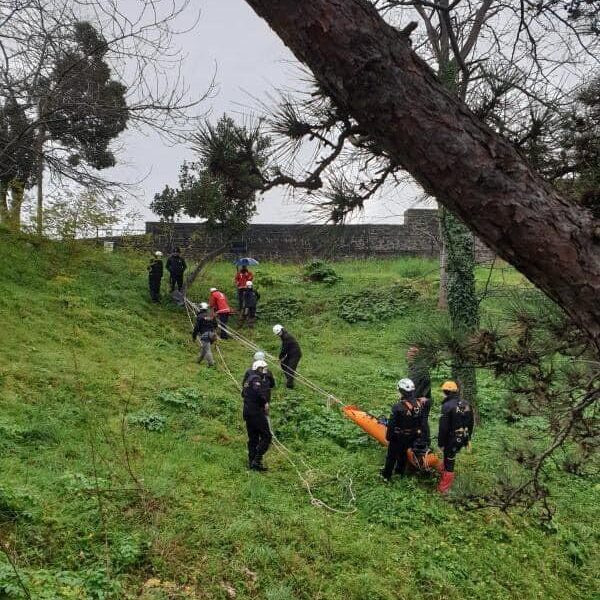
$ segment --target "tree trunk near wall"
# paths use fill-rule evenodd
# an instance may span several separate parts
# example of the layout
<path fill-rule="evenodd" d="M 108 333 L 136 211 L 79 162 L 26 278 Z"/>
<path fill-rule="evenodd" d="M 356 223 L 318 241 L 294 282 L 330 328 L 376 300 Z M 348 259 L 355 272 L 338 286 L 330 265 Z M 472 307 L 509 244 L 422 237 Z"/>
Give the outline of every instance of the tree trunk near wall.
<path fill-rule="evenodd" d="M 485 125 L 465 105 L 446 90 L 425 62 L 414 53 L 405 37 L 382 19 L 375 8 L 366 0 L 246 0 L 270 25 L 301 61 L 310 68 L 324 90 L 341 109 L 345 110 L 407 170 L 411 173 L 424 189 L 460 218 L 500 256 L 512 264 L 560 305 L 589 335 L 600 349 L 600 244 L 591 212 L 571 204 L 540 178 L 508 142 Z"/>

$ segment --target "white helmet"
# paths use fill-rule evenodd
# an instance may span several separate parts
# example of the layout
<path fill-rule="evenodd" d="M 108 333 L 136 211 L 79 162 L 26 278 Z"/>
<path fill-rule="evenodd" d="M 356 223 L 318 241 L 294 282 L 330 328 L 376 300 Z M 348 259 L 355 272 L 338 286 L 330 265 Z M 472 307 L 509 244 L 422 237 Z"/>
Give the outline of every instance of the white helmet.
<path fill-rule="evenodd" d="M 400 392 L 413 392 L 415 389 L 415 385 L 413 381 L 411 379 L 407 378 L 402 378 L 404 379 L 399 380 L 397 384 L 397 390 Z"/>
<path fill-rule="evenodd" d="M 212 293 L 216 291 L 218 291 L 216 287 L 211 287 L 209 291 L 211 292 L 209 293 Z"/>
<path fill-rule="evenodd" d="M 254 361 L 264 361 L 265 359 L 265 352 L 261 351 L 257 351 L 254 355 L 253 357 Z"/>
<path fill-rule="evenodd" d="M 253 286 L 253 282 L 251 281 L 247 281 L 246 283 L 246 287 L 248 288 L 252 288 Z"/>
<path fill-rule="evenodd" d="M 268 367 L 267 363 L 263 360 L 255 360 L 252 365 L 252 369 L 253 371 L 257 371 L 259 369 L 265 369 Z"/>
<path fill-rule="evenodd" d="M 279 335 L 281 334 L 283 330 L 283 326 L 279 324 L 277 324 L 273 326 L 273 332 L 275 335 Z"/>
<path fill-rule="evenodd" d="M 156 251 L 154 254 L 155 257 L 159 258 L 163 256 L 163 253 L 160 251 Z"/>
<path fill-rule="evenodd" d="M 209 306 L 206 302 L 201 302 L 199 305 L 199 309 L 203 311 L 204 311 L 208 310 Z"/>

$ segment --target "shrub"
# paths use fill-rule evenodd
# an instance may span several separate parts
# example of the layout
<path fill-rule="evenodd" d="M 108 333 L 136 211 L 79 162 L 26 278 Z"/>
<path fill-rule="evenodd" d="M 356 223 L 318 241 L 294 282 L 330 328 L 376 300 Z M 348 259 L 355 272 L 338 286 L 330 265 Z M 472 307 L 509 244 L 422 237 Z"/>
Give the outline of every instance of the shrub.
<path fill-rule="evenodd" d="M 166 418 L 159 414 L 151 414 L 141 412 L 143 413 L 132 414 L 127 417 L 128 424 L 139 426 L 149 431 L 163 432 L 165 428 Z"/>
<path fill-rule="evenodd" d="M 339 316 L 349 323 L 364 322 L 371 322 L 384 320 L 401 315 L 407 311 L 419 296 L 418 292 L 409 285 L 401 284 L 394 284 L 393 286 L 382 288 L 374 288 L 346 295 L 341 298 L 338 311 Z"/>
<path fill-rule="evenodd" d="M 199 403 L 202 399 L 202 397 L 196 389 L 192 388 L 182 388 L 178 390 L 164 390 L 159 393 L 158 398 L 160 401 L 173 406 L 181 408 L 187 408 L 196 411 L 199 409 Z"/>
<path fill-rule="evenodd" d="M 332 266 L 325 262 L 320 260 L 316 260 L 311 262 L 304 267 L 304 278 L 309 281 L 326 283 L 329 284 L 333 284 L 341 280 L 341 276 L 336 273 Z"/>
<path fill-rule="evenodd" d="M 26 505 L 32 501 L 30 496 L 2 486 L 0 486 L 0 523 L 14 523 L 20 521 L 28 521 L 32 520 L 32 516 L 31 512 L 27 510 Z"/>
<path fill-rule="evenodd" d="M 301 311 L 302 304 L 298 299 L 292 298 L 280 298 L 278 299 L 274 299 L 259 305 L 258 311 L 257 313 L 260 318 L 271 321 L 285 321 L 298 316 Z"/>

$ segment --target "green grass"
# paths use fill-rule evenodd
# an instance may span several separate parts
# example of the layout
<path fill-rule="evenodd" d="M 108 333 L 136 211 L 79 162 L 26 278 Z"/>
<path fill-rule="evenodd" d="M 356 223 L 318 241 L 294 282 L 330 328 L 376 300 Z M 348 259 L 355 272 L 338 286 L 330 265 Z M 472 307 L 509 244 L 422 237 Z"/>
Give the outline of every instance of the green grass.
<path fill-rule="evenodd" d="M 234 589 L 238 599 L 434 599 L 597 598 L 598 530 L 596 513 L 599 487 L 573 476 L 555 476 L 554 487 L 557 509 L 553 530 L 541 527 L 533 515 L 503 515 L 493 511 L 465 512 L 434 493 L 434 480 L 415 477 L 385 487 L 376 477 L 385 451 L 308 390 L 287 391 L 279 385 L 272 401 L 272 421 L 279 438 L 288 446 L 317 497 L 340 511 L 357 508 L 351 516 L 313 506 L 293 466 L 273 447 L 267 455 L 268 475 L 245 470 L 245 440 L 239 393 L 221 366 L 211 371 L 194 363 L 195 351 L 186 314 L 167 303 L 156 307 L 147 301 L 145 257 L 131 253 L 106 254 L 85 248 L 11 238 L 0 232 L 0 450 L 0 536 L 32 598 L 230 598 Z M 355 403 L 375 413 L 386 413 L 394 399 L 395 381 L 404 374 L 405 339 L 415 324 L 435 316 L 436 262 L 404 259 L 341 262 L 334 267 L 343 279 L 333 286 L 303 282 L 301 265 L 262 264 L 256 270 L 264 313 L 273 317 L 284 310 L 285 324 L 299 339 L 305 352 L 300 371 L 345 401 Z M 519 436 L 499 419 L 503 394 L 497 383 L 482 372 L 481 385 L 488 419 L 476 434 L 473 454 L 461 453 L 457 467 L 458 486 L 485 479 L 499 468 L 502 436 Z M 361 289 L 376 305 L 381 294 L 398 282 L 419 291 L 419 299 L 381 322 L 348 323 L 339 316 L 339 301 Z M 212 284 L 230 292 L 233 270 L 230 264 L 218 263 L 209 268 L 191 295 L 204 299 Z M 0 554 L 0 598 L 25 598 L 8 560 Z M 252 359 L 249 353 L 230 340 L 220 345 L 231 371 L 239 378 Z M 271 320 L 262 320 L 250 336 L 268 352 L 278 351 Z M 492 274 L 493 290 L 525 284 L 518 274 L 505 270 Z M 501 293 L 483 304 L 489 318 L 501 318 L 504 302 Z M 478 271 L 478 286 L 483 290 L 489 272 Z M 301 459 L 315 468 L 306 474 Z M 447 374 L 435 372 L 436 384 Z M 350 504 L 349 481 L 356 501 Z"/>

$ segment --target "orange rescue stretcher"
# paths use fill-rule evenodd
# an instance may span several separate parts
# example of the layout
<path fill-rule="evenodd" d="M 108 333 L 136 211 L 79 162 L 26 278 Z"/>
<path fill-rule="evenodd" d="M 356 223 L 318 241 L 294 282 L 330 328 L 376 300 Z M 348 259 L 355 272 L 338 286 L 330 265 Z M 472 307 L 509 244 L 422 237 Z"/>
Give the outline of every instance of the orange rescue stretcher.
<path fill-rule="evenodd" d="M 354 422 L 368 434 L 385 446 L 389 446 L 386 437 L 387 425 L 375 417 L 353 405 L 346 405 L 342 409 L 346 417 Z M 425 471 L 438 470 L 441 468 L 441 459 L 434 453 L 429 450 L 423 454 L 417 454 L 412 449 L 408 449 L 407 454 L 410 464 L 417 469 Z"/>

